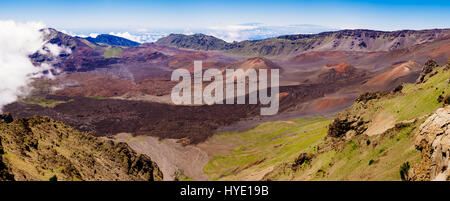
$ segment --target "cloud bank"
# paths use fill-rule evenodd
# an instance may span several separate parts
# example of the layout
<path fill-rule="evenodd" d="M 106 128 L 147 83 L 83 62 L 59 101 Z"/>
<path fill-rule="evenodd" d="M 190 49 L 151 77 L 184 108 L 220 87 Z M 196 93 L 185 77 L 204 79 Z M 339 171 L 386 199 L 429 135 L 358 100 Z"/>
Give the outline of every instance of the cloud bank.
<path fill-rule="evenodd" d="M 40 31 L 41 29 L 45 28 L 45 24 L 33 22 L 25 23 L 17 23 L 13 21 L 0 21 L 0 112 L 4 106 L 17 100 L 20 96 L 25 95 L 30 89 L 29 85 L 33 78 L 43 76 L 42 71 L 48 70 L 52 67 L 48 64 L 43 64 L 35 67 L 30 60 L 29 55 L 38 52 L 42 54 L 58 54 L 63 50 L 55 45 L 49 44 L 44 41 L 44 32 Z"/>
<path fill-rule="evenodd" d="M 157 33 L 139 32 L 135 33 L 125 32 L 110 32 L 109 35 L 112 35 L 120 37 L 137 42 L 141 43 L 154 42 L 160 38 L 161 38 L 167 35 L 165 34 Z"/>
<path fill-rule="evenodd" d="M 155 42 L 155 41 L 172 33 L 181 33 L 187 35 L 198 33 L 201 33 L 214 36 L 228 42 L 248 40 L 258 40 L 282 35 L 297 34 L 309 34 L 318 33 L 326 31 L 335 31 L 338 29 L 317 25 L 312 25 L 306 24 L 283 26 L 279 26 L 267 25 L 259 23 L 248 23 L 246 24 L 215 26 L 195 29 L 187 28 L 183 30 L 167 30 L 145 29 L 138 29 L 134 31 L 117 31 L 109 32 L 110 35 L 121 37 L 141 43 Z M 85 37 L 99 35 L 96 33 L 91 33 L 77 34 L 72 32 L 62 31 L 64 33 L 74 36 Z"/>

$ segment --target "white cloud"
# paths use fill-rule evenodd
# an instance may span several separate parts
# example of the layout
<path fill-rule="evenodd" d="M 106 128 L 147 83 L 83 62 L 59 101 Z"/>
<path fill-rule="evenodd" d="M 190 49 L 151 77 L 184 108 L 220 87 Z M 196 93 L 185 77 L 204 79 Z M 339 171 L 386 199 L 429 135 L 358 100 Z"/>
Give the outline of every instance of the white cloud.
<path fill-rule="evenodd" d="M 52 67 L 48 64 L 43 64 L 39 66 L 34 66 L 28 56 L 36 52 L 47 53 L 51 54 L 61 52 L 63 50 L 56 46 L 50 45 L 45 45 L 46 41 L 43 38 L 43 32 L 39 31 L 45 27 L 45 24 L 33 22 L 25 23 L 17 23 L 13 21 L 0 21 L 0 79 L 1 83 L 0 88 L 0 112 L 4 105 L 11 103 L 17 100 L 18 97 L 26 94 L 30 89 L 29 84 L 33 78 L 42 76 L 42 70 L 48 70 Z"/>
<path fill-rule="evenodd" d="M 143 43 L 149 42 L 153 42 L 167 35 L 165 34 L 160 33 L 142 32 L 147 30 L 143 29 L 140 29 L 137 33 L 124 32 L 120 32 L 114 33 L 116 32 L 111 32 L 108 34 L 112 35 L 128 39 L 136 42 Z"/>
<path fill-rule="evenodd" d="M 332 31 L 338 29 L 316 25 L 309 25 L 307 24 L 299 25 L 279 26 L 267 25 L 259 23 L 250 23 L 246 24 L 231 25 L 217 26 L 211 26 L 213 27 L 191 29 L 189 26 L 184 29 L 164 30 L 141 28 L 133 30 L 113 31 L 108 34 L 117 36 L 141 43 L 154 42 L 161 38 L 166 36 L 170 33 L 181 33 L 187 35 L 191 35 L 197 33 L 201 33 L 214 36 L 228 42 L 248 40 L 255 40 L 291 34 L 300 34 L 317 33 L 325 31 Z M 90 34 L 88 33 L 78 34 L 71 32 L 61 31 L 72 36 L 85 37 L 89 36 L 93 37 L 99 35 L 96 33 Z"/>
<path fill-rule="evenodd" d="M 80 37 L 84 38 L 89 37 L 87 35 L 83 34 L 77 34 L 69 31 L 63 30 L 59 31 L 61 32 L 68 35 L 75 37 Z"/>
<path fill-rule="evenodd" d="M 121 32 L 123 33 L 117 32 L 119 33 L 110 32 L 109 35 L 112 35 L 124 38 L 130 40 L 138 42 L 142 43 L 141 42 L 141 37 L 136 35 L 133 35 L 128 32 Z"/>
<path fill-rule="evenodd" d="M 89 37 L 94 38 L 95 38 L 99 35 L 101 34 L 95 33 L 91 33 L 90 32 Z"/>

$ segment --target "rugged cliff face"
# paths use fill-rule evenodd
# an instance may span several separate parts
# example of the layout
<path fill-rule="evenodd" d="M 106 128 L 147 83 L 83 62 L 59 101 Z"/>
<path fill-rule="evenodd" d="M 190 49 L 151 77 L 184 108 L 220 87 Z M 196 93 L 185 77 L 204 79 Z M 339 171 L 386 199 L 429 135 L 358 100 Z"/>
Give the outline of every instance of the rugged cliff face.
<path fill-rule="evenodd" d="M 80 132 L 68 126 L 47 117 L 35 117 L 13 120 L 10 115 L 2 115 L 0 123 L 0 180 L 96 180 L 128 180 L 151 181 L 162 180 L 163 176 L 157 165 L 146 155 L 137 154 L 124 143 L 118 143 L 94 137 L 89 134 Z"/>
<path fill-rule="evenodd" d="M 450 164 L 449 156 L 450 152 L 450 106 L 446 106 L 445 108 L 440 108 L 421 125 L 416 140 L 416 148 L 422 152 L 422 160 L 414 166 L 410 173 L 412 180 L 450 180 L 450 172 L 448 168 Z"/>

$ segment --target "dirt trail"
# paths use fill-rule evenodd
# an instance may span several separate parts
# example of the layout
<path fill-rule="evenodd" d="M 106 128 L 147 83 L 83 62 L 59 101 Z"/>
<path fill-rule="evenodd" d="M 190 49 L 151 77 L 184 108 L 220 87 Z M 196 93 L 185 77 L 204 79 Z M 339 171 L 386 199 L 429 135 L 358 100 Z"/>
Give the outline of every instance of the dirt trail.
<path fill-rule="evenodd" d="M 395 125 L 396 120 L 394 116 L 391 114 L 387 112 L 383 112 L 383 111 L 378 113 L 370 124 L 366 132 L 365 132 L 368 136 L 372 136 L 380 134 L 391 128 L 393 128 Z"/>

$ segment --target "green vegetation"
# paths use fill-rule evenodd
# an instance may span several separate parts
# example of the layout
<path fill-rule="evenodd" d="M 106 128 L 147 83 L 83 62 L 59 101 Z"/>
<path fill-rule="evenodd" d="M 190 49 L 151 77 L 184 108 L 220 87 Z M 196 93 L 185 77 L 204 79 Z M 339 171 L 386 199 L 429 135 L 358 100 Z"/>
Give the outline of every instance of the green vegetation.
<path fill-rule="evenodd" d="M 180 170 L 175 172 L 174 180 L 177 181 L 194 181 L 193 179 L 185 175 L 183 171 Z"/>
<path fill-rule="evenodd" d="M 106 99 L 106 97 L 100 96 L 87 96 L 90 98 L 101 100 Z"/>
<path fill-rule="evenodd" d="M 213 180 L 230 180 L 248 178 L 261 179 L 265 172 L 268 172 L 276 166 L 282 163 L 295 160 L 299 153 L 310 153 L 315 152 L 317 146 L 326 134 L 327 127 L 331 120 L 325 118 L 318 117 L 314 118 L 302 118 L 287 122 L 283 121 L 276 122 L 264 123 L 250 130 L 244 132 L 228 133 L 213 136 L 209 141 L 229 142 L 232 147 L 234 144 L 234 149 L 228 152 L 216 153 L 204 168 L 204 172 Z"/>
<path fill-rule="evenodd" d="M 379 144 L 375 146 L 366 145 L 366 136 L 357 136 L 352 138 L 352 140 L 344 143 L 342 148 L 335 148 L 327 151 L 316 153 L 316 155 L 311 161 L 308 167 L 297 170 L 286 169 L 287 164 L 282 164 L 275 168 L 273 171 L 266 175 L 266 179 L 273 180 L 400 180 L 400 176 L 397 169 L 406 161 L 416 161 L 420 160 L 420 153 L 414 148 L 414 139 L 408 134 L 414 129 L 416 125 L 411 125 L 399 130 L 391 130 L 381 136 L 372 137 L 373 144 Z M 318 146 L 327 147 L 324 143 Z"/>
<path fill-rule="evenodd" d="M 408 171 L 409 173 L 410 166 L 409 162 L 407 162 L 403 163 L 400 167 L 400 176 L 402 181 L 406 181 L 409 180 Z"/>
<path fill-rule="evenodd" d="M 55 175 L 53 176 L 48 180 L 51 181 L 53 182 L 58 181 L 57 176 Z"/>
<path fill-rule="evenodd" d="M 402 95 L 392 98 L 384 98 L 374 103 L 374 108 L 383 108 L 393 114 L 399 121 L 411 119 L 427 114 L 433 111 L 442 106 L 442 103 L 438 102 L 438 97 L 443 93 L 448 93 L 450 90 L 450 86 L 447 80 L 449 79 L 450 75 L 450 70 L 445 70 L 441 67 L 435 69 L 431 74 L 438 73 L 430 78 L 424 83 L 418 84 L 403 84 Z"/>
<path fill-rule="evenodd" d="M 399 176 L 395 170 L 406 160 L 416 161 L 420 159 L 420 153 L 414 148 L 414 139 L 408 135 L 412 131 L 413 127 L 408 127 L 401 130 L 390 133 L 394 138 L 387 136 L 385 138 L 379 139 L 378 145 L 374 147 L 370 146 L 361 146 L 354 142 L 359 141 L 358 136 L 354 141 L 348 142 L 343 151 L 335 154 L 330 163 L 334 165 L 324 168 L 329 180 L 399 180 Z M 376 159 L 378 162 L 374 164 Z"/>
<path fill-rule="evenodd" d="M 30 93 L 25 97 L 21 97 L 20 96 L 19 101 L 24 103 L 27 104 L 35 104 L 39 105 L 43 107 L 53 107 L 59 104 L 73 101 L 73 99 L 72 99 L 65 101 L 51 99 L 46 96 L 52 93 L 52 89 L 51 88 L 56 85 L 56 81 L 55 80 L 47 79 L 34 79 L 32 83 L 31 84 L 32 89 Z"/>
<path fill-rule="evenodd" d="M 235 144 L 235 148 L 230 151 L 216 154 L 204 168 L 204 172 L 213 180 L 265 179 L 276 180 L 401 180 L 397 170 L 405 161 L 420 161 L 420 153 L 415 149 L 413 136 L 409 134 L 423 121 L 408 125 L 399 130 L 391 130 L 380 136 L 376 136 L 370 139 L 365 136 L 356 136 L 353 140 L 346 142 L 340 151 L 334 149 L 319 153 L 317 147 L 325 144 L 324 139 L 330 119 L 316 118 L 310 119 L 297 119 L 290 123 L 280 122 L 264 123 L 249 131 L 216 135 L 217 141 Z M 311 153 L 317 155 L 313 158 L 299 168 L 292 168 L 292 164 L 299 153 Z"/>
<path fill-rule="evenodd" d="M 118 47 L 108 47 L 110 48 L 106 48 L 104 53 L 104 57 L 107 58 L 111 58 L 118 57 L 118 53 L 119 54 L 123 52 L 123 49 Z"/>
<path fill-rule="evenodd" d="M 80 39 L 80 41 L 81 41 L 85 44 L 92 48 L 97 50 L 101 50 L 103 48 L 99 46 L 86 40 L 87 39 Z"/>
<path fill-rule="evenodd" d="M 62 101 L 50 99 L 48 99 L 44 97 L 28 97 L 25 99 L 23 99 L 23 102 L 27 104 L 35 104 L 39 105 L 43 107 L 54 107 L 59 104 L 65 103 L 73 101 L 73 99 L 71 99 L 67 101 Z"/>

